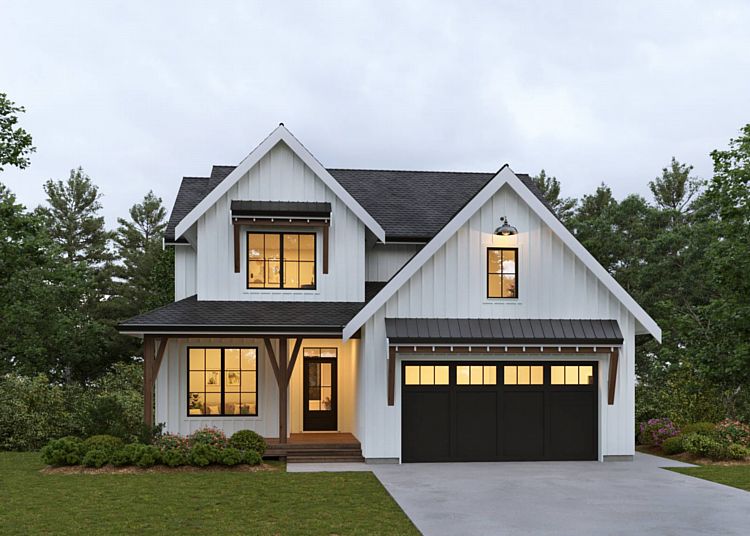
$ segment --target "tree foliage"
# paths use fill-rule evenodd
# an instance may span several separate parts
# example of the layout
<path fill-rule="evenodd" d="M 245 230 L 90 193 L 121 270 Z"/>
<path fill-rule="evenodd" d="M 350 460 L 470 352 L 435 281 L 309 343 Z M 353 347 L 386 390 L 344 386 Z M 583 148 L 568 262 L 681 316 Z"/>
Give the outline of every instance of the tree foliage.
<path fill-rule="evenodd" d="M 532 177 L 532 181 L 541 192 L 556 214 L 562 221 L 566 221 L 572 216 L 577 200 L 573 198 L 565 198 L 561 197 L 560 183 L 556 177 L 547 175 L 543 168 L 537 176 Z"/>
<path fill-rule="evenodd" d="M 0 171 L 3 171 L 5 165 L 9 165 L 24 169 L 30 165 L 29 155 L 36 150 L 33 144 L 31 135 L 18 125 L 18 114 L 26 112 L 23 106 L 17 106 L 13 101 L 9 100 L 6 93 L 0 93 Z"/>

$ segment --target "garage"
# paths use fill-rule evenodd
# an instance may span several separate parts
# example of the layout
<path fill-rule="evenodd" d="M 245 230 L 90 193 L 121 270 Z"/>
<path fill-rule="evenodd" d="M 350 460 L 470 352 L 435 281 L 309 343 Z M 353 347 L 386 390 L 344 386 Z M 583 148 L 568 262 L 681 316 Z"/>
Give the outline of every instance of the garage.
<path fill-rule="evenodd" d="M 596 361 L 484 361 L 402 361 L 402 462 L 594 460 L 598 457 L 598 370 Z"/>

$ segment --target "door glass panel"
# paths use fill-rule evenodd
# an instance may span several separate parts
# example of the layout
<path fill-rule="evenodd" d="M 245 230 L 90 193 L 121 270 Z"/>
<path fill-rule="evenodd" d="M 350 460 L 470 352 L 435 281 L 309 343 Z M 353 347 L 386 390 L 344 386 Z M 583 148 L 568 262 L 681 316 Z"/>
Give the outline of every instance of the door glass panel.
<path fill-rule="evenodd" d="M 329 363 L 324 363 L 320 365 L 322 374 L 321 383 L 322 386 L 332 386 L 331 379 L 331 373 L 332 365 Z"/>
<path fill-rule="evenodd" d="M 564 368 L 563 366 L 551 366 L 551 383 L 554 385 L 561 385 L 565 383 L 565 379 Z"/>
<path fill-rule="evenodd" d="M 332 409 L 333 402 L 332 401 L 332 396 L 331 387 L 321 387 L 321 410 L 328 411 Z"/>
<path fill-rule="evenodd" d="M 320 357 L 321 353 L 321 349 L 319 348 L 305 348 L 304 351 L 304 356 L 307 357 Z"/>
<path fill-rule="evenodd" d="M 420 366 L 420 375 L 421 373 L 420 382 L 423 385 L 434 385 L 434 367 L 430 366 Z"/>
<path fill-rule="evenodd" d="M 334 348 L 323 348 L 319 350 L 321 357 L 330 358 L 336 358 L 337 356 L 337 350 Z"/>
<path fill-rule="evenodd" d="M 531 384 L 536 385 L 543 385 L 543 366 L 531 366 Z"/>
<path fill-rule="evenodd" d="M 503 367 L 504 369 L 504 385 L 517 385 L 517 368 L 518 367 L 514 366 L 507 365 Z"/>
<path fill-rule="evenodd" d="M 449 385 L 449 366 L 435 366 L 435 385 Z"/>
<path fill-rule="evenodd" d="M 460 365 L 456 367 L 457 369 L 457 385 L 466 385 L 470 384 L 470 377 L 469 366 Z"/>

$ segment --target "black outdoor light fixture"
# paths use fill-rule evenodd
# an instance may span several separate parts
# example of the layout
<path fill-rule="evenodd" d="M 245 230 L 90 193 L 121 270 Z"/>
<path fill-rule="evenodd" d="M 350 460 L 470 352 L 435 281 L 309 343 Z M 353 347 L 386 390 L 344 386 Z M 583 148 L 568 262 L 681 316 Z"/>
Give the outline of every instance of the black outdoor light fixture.
<path fill-rule="evenodd" d="M 502 225 L 494 230 L 494 234 L 501 236 L 509 236 L 516 235 L 518 232 L 517 228 L 509 224 L 507 217 L 504 216 L 500 218 Z"/>

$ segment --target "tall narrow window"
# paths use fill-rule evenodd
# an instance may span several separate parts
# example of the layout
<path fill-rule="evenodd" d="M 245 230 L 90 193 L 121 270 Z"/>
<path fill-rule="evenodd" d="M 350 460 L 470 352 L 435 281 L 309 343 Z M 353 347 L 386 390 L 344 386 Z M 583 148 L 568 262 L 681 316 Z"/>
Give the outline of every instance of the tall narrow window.
<path fill-rule="evenodd" d="M 257 415 L 257 348 L 189 348 L 188 353 L 188 416 L 211 415 Z"/>
<path fill-rule="evenodd" d="M 515 248 L 488 248 L 487 253 L 487 298 L 517 298 L 518 262 L 517 264 L 518 250 Z"/>
<path fill-rule="evenodd" d="M 248 232 L 247 237 L 248 260 L 247 283 L 247 288 L 284 289 L 316 289 L 316 261 L 315 257 L 316 247 L 315 233 L 262 233 Z"/>

